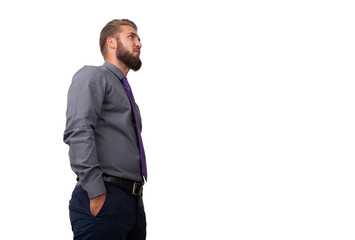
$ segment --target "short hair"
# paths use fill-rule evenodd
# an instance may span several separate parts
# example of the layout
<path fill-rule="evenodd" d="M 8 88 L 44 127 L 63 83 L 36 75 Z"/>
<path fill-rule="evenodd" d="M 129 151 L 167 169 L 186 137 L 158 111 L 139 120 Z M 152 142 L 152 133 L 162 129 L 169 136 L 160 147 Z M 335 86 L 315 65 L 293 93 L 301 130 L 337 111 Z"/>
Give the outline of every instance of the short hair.
<path fill-rule="evenodd" d="M 104 28 L 101 31 L 99 43 L 100 45 L 100 50 L 104 58 L 106 57 L 107 51 L 107 47 L 106 42 L 109 37 L 112 37 L 118 33 L 121 32 L 120 26 L 123 25 L 127 25 L 133 27 L 137 32 L 137 27 L 135 23 L 133 21 L 126 19 L 114 19 L 106 24 Z"/>

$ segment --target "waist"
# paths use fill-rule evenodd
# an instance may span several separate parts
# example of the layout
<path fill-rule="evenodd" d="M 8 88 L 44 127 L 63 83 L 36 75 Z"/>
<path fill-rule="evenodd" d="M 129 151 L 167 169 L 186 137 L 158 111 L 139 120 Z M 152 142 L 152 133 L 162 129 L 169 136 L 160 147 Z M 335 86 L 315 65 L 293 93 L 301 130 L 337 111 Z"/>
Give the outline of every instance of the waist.
<path fill-rule="evenodd" d="M 142 196 L 143 194 L 143 188 L 144 182 L 137 182 L 130 180 L 122 178 L 112 176 L 105 174 L 103 174 L 102 179 L 107 182 L 112 183 L 124 189 L 129 192 L 133 195 L 138 196 Z"/>

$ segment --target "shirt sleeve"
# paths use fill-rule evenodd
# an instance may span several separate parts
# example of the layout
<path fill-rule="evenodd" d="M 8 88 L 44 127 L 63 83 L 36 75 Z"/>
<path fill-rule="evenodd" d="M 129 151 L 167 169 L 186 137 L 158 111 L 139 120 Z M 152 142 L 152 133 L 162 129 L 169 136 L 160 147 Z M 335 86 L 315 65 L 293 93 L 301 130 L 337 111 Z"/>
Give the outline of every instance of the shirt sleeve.
<path fill-rule="evenodd" d="M 100 195 L 106 193 L 105 186 L 102 177 L 102 173 L 97 155 L 94 132 L 105 97 L 106 87 L 106 82 L 104 78 L 96 67 L 82 67 L 74 76 L 68 92 L 67 107 L 66 118 L 67 116 L 66 128 L 64 134 L 64 142 L 69 145 L 69 154 L 71 167 L 78 177 L 78 182 L 88 194 L 90 199 Z"/>

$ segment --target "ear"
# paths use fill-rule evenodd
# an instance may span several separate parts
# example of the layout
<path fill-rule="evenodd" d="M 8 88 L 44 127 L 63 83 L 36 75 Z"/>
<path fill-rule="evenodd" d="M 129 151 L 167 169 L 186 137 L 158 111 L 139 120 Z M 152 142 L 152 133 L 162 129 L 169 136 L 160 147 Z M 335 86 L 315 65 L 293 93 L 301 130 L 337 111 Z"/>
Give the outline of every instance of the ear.
<path fill-rule="evenodd" d="M 117 39 L 110 37 L 108 37 L 106 42 L 108 47 L 108 48 L 115 49 L 116 49 L 116 43 L 117 45 L 116 40 Z"/>

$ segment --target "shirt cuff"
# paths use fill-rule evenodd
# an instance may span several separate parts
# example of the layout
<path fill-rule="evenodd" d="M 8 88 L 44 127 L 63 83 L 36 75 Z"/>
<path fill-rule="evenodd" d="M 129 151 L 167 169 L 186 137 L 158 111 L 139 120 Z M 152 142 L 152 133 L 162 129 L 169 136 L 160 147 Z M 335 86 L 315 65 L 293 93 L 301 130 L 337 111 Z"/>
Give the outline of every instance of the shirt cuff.
<path fill-rule="evenodd" d="M 87 183 L 82 186 L 83 188 L 88 194 L 89 199 L 91 199 L 95 197 L 99 196 L 106 193 L 106 188 L 103 180 L 101 176 L 100 178 L 95 179 L 93 182 Z"/>

